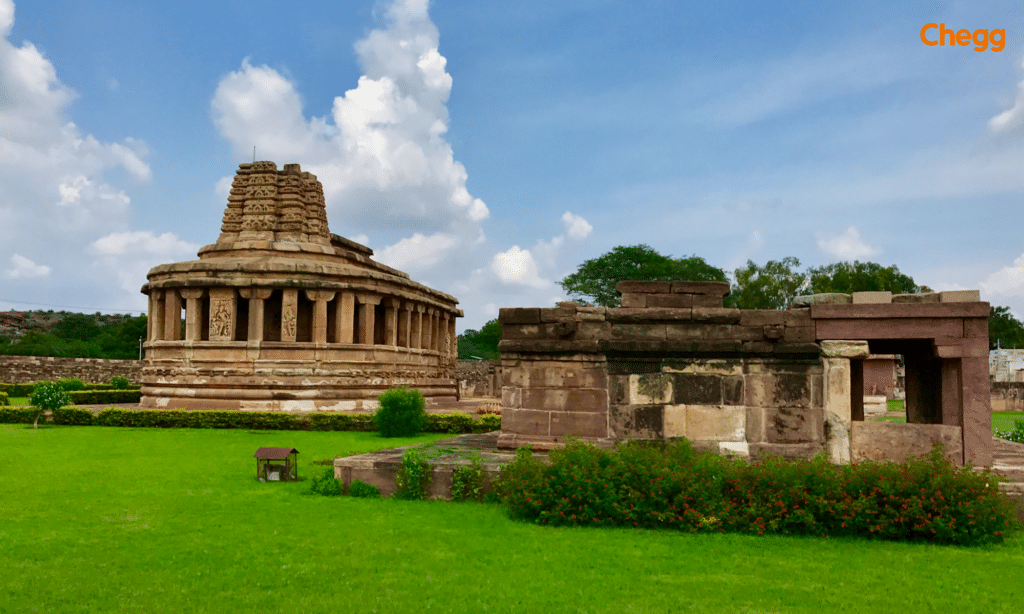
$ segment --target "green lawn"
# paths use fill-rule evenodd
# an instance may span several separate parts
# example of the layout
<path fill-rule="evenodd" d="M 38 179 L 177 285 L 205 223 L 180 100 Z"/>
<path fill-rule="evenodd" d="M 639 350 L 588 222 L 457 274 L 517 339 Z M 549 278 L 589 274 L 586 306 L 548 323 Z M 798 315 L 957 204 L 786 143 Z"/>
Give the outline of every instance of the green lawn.
<path fill-rule="evenodd" d="M 498 506 L 304 496 L 307 484 L 256 482 L 253 452 L 259 446 L 294 446 L 300 450 L 300 472 L 309 475 L 311 461 L 389 446 L 395 442 L 364 433 L 145 429 L 0 425 L 0 612 L 450 612 L 901 612 L 1018 612 L 1024 595 L 1024 536 L 995 547 L 963 548 L 850 540 L 682 534 L 621 529 L 555 529 L 510 522 Z"/>
<path fill-rule="evenodd" d="M 11 406 L 18 405 L 29 405 L 29 397 L 9 397 L 9 402 Z"/>

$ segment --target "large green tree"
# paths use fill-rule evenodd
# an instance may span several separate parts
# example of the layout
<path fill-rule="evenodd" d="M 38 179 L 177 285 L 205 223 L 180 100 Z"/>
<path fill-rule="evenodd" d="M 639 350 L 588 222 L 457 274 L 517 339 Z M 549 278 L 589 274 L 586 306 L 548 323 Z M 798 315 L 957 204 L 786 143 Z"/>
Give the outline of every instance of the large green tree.
<path fill-rule="evenodd" d="M 928 287 L 917 285 L 911 277 L 900 272 L 896 265 L 885 267 L 874 262 L 845 261 L 808 269 L 809 282 L 807 292 L 811 294 L 822 293 L 846 293 L 868 291 L 889 291 L 895 294 L 910 294 L 931 291 Z"/>
<path fill-rule="evenodd" d="M 787 257 L 778 261 L 770 260 L 763 267 L 749 260 L 744 268 L 736 269 L 734 273 L 735 278 L 730 295 L 726 300 L 726 304 L 741 309 L 786 309 L 793 298 L 802 292 L 807 282 L 808 275 L 797 270 L 801 263 L 796 257 Z"/>
<path fill-rule="evenodd" d="M 675 258 L 661 254 L 649 246 L 641 244 L 633 246 L 620 246 L 597 258 L 586 261 L 580 265 L 577 271 L 558 282 L 569 296 L 606 307 L 617 307 L 620 303 L 620 298 L 614 287 L 618 282 L 629 280 L 679 280 L 702 281 L 728 281 L 724 271 L 707 263 L 700 257 Z"/>
<path fill-rule="evenodd" d="M 470 328 L 458 336 L 458 358 L 463 359 L 497 359 L 501 357 L 497 347 L 502 335 L 502 326 L 496 318 L 487 322 L 479 331 Z"/>
<path fill-rule="evenodd" d="M 1024 348 L 1024 325 L 1011 314 L 1007 306 L 993 306 L 989 318 L 989 333 L 990 349 L 996 349 L 996 347 L 1011 349 L 1019 349 Z"/>

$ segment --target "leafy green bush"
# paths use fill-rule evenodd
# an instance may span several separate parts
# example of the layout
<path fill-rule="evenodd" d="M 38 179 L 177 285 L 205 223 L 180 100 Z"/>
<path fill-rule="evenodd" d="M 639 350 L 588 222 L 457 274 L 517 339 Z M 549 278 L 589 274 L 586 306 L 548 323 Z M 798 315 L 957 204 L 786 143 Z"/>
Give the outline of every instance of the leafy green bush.
<path fill-rule="evenodd" d="M 467 433 L 473 432 L 474 420 L 470 415 L 464 412 L 456 410 L 447 415 L 447 432 L 452 434 Z"/>
<path fill-rule="evenodd" d="M 427 498 L 431 479 L 431 466 L 423 450 L 419 448 L 410 448 L 403 454 L 401 466 L 396 476 L 396 491 L 394 498 L 402 500 L 418 500 Z"/>
<path fill-rule="evenodd" d="M 82 380 L 78 378 L 62 378 L 52 381 L 56 384 L 63 390 L 67 392 L 84 390 L 85 386 Z"/>
<path fill-rule="evenodd" d="M 484 471 L 484 466 L 478 451 L 470 459 L 469 464 L 457 466 L 453 471 L 452 478 L 451 496 L 453 501 L 466 501 L 470 500 L 483 501 Z"/>
<path fill-rule="evenodd" d="M 500 430 L 501 426 L 501 414 L 493 414 L 489 413 L 481 416 L 479 422 L 481 431 L 476 431 L 476 426 L 474 426 L 474 432 L 490 432 L 496 430 Z"/>
<path fill-rule="evenodd" d="M 421 392 L 404 386 L 390 389 L 377 397 L 380 406 L 374 417 L 377 429 L 383 437 L 409 437 L 417 435 L 423 430 L 426 415 L 425 410 L 425 400 Z"/>
<path fill-rule="evenodd" d="M 988 471 L 978 474 L 967 468 L 956 468 L 943 458 L 940 448 L 904 464 L 863 462 L 853 465 L 833 465 L 822 455 L 812 460 L 788 461 L 775 458 L 750 465 L 709 453 L 696 454 L 687 442 L 661 446 L 628 442 L 609 452 L 573 439 L 562 449 L 552 451 L 550 466 L 533 458 L 528 448 L 520 449 L 515 460 L 502 469 L 496 490 L 515 518 L 551 525 L 619 525 L 645 527 L 667 527 L 685 531 L 718 531 L 835 536 L 858 536 L 968 544 L 1001 541 L 1008 531 L 1019 529 L 1012 502 L 998 490 L 998 478 Z"/>
<path fill-rule="evenodd" d="M 36 413 L 36 408 L 23 406 L 0 406 L 0 423 L 19 423 L 24 424 L 29 423 L 33 423 Z"/>
<path fill-rule="evenodd" d="M 72 404 L 71 399 L 58 382 L 43 382 L 36 385 L 30 398 L 30 404 L 36 408 L 33 425 L 37 428 L 40 417 L 47 411 L 53 411 Z"/>
<path fill-rule="evenodd" d="M 310 485 L 310 492 L 324 496 L 341 496 L 341 482 L 335 478 L 333 467 L 327 467 L 320 475 L 313 478 Z"/>
<path fill-rule="evenodd" d="M 381 496 L 380 490 L 376 487 L 358 479 L 352 481 L 349 486 L 349 495 L 353 497 L 362 498 L 380 498 Z"/>
<path fill-rule="evenodd" d="M 93 412 L 87 409 L 75 407 L 64 407 L 53 410 L 52 415 L 54 424 L 61 425 L 69 425 L 88 426 L 93 424 L 94 418 Z"/>
<path fill-rule="evenodd" d="M 9 406 L 10 404 L 9 398 L 6 392 L 0 392 L 0 406 Z"/>
<path fill-rule="evenodd" d="M 141 391 L 137 390 L 81 390 L 67 393 L 69 397 L 74 403 L 79 405 L 100 404 L 129 403 L 139 403 L 141 399 Z"/>
<path fill-rule="evenodd" d="M 115 389 L 122 390 L 127 389 L 131 386 L 131 382 L 128 377 L 117 375 L 119 376 L 113 376 L 110 381 L 110 385 Z"/>
<path fill-rule="evenodd" d="M 1020 443 L 1024 443 L 1024 420 L 1014 420 L 1014 428 L 1008 431 L 1001 430 L 997 430 L 994 432 L 994 436 L 1011 441 Z"/>

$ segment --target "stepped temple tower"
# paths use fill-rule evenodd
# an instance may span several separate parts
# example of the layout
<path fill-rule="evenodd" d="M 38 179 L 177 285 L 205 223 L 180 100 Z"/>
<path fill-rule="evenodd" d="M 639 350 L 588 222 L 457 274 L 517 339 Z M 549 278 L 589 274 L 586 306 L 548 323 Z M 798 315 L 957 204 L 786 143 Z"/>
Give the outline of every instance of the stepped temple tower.
<path fill-rule="evenodd" d="M 280 170 L 270 161 L 241 164 L 234 179 L 217 242 L 199 249 L 198 260 L 157 266 L 150 270 L 141 292 L 149 296 L 149 322 L 146 361 L 142 378 L 142 407 L 156 408 L 311 411 L 316 410 L 366 410 L 376 407 L 375 397 L 392 386 L 407 385 L 421 390 L 428 398 L 455 398 L 456 318 L 463 315 L 456 298 L 412 281 L 407 274 L 371 260 L 372 249 L 329 232 L 322 185 L 315 176 L 290 163 Z"/>

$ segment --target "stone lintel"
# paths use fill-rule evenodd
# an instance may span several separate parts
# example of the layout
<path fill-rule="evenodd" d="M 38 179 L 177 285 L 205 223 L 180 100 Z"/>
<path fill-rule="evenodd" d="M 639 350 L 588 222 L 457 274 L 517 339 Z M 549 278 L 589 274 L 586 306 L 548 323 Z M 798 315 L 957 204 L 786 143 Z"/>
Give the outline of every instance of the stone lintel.
<path fill-rule="evenodd" d="M 946 318 L 989 317 L 990 305 L 985 302 L 961 302 L 957 303 L 906 303 L 841 305 L 831 304 L 812 304 L 810 314 L 812 319 L 873 319 Z"/>
<path fill-rule="evenodd" d="M 868 342 L 859 340 L 823 340 L 821 343 L 821 351 L 824 356 L 830 358 L 867 358 L 870 354 Z"/>

